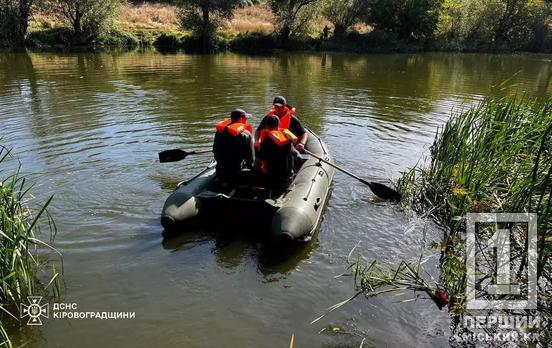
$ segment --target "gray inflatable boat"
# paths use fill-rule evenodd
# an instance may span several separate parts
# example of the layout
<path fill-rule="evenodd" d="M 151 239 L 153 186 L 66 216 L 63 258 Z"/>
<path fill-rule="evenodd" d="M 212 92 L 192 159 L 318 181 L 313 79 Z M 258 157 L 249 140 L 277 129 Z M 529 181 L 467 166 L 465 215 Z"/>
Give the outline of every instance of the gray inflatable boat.
<path fill-rule="evenodd" d="M 296 174 L 291 184 L 286 190 L 272 191 L 265 190 L 260 192 L 251 189 L 236 191 L 235 189 L 228 192 L 221 188 L 215 175 L 215 166 L 214 162 L 194 177 L 180 184 L 165 202 L 161 216 L 161 223 L 166 232 L 185 231 L 198 224 L 217 222 L 223 224 L 224 228 L 237 230 L 252 229 L 267 234 L 268 239 L 273 242 L 298 240 L 302 241 L 309 240 L 320 223 L 322 213 L 328 200 L 335 169 L 311 156 L 301 156 L 296 159 Z M 309 136 L 305 149 L 333 163 L 327 147 L 319 137 L 308 129 Z"/>

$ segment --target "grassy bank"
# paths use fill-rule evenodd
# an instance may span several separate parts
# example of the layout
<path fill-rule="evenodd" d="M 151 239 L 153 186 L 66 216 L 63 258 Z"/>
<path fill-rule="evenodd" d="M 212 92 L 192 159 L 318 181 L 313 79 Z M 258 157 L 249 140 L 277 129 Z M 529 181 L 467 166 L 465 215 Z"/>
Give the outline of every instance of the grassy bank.
<path fill-rule="evenodd" d="M 137 5 L 124 5 L 113 29 L 102 38 L 91 44 L 90 48 L 112 47 L 123 48 L 131 48 L 152 46 L 167 50 L 186 49 L 193 49 L 194 39 L 190 33 L 180 28 L 178 17 L 178 9 L 175 5 L 144 3 Z M 257 34 L 268 35 L 274 32 L 274 17 L 266 5 L 256 5 L 236 10 L 233 19 L 226 22 L 223 29 L 216 38 L 217 45 L 221 50 L 230 48 L 229 41 L 240 38 L 245 34 L 252 33 L 255 38 Z M 29 31 L 25 45 L 30 48 L 61 49 L 71 48 L 71 30 L 64 25 L 54 14 L 38 10 L 33 16 L 29 26 Z"/>
<path fill-rule="evenodd" d="M 55 231 L 55 226 L 51 217 L 48 213 L 47 209 L 52 197 L 36 210 L 31 209 L 27 205 L 32 187 L 17 171 L 8 174 L 0 168 L 0 253 L 1 257 L 0 272 L 1 285 L 0 290 L 0 299 L 2 312 L 0 314 L 0 334 L 5 346 L 12 347 L 7 328 L 18 324 L 25 325 L 27 319 L 20 319 L 19 311 L 21 304 L 28 304 L 27 297 L 35 295 L 44 296 L 52 291 L 55 296 L 59 294 L 58 272 L 52 267 L 51 279 L 45 284 L 39 280 L 38 273 L 42 266 L 37 250 L 39 248 L 52 248 L 37 237 L 41 225 L 46 227 L 50 230 L 52 238 Z M 10 151 L 0 146 L 0 167 L 10 159 Z"/>
<path fill-rule="evenodd" d="M 309 32 L 305 35 L 281 42 L 275 33 L 276 18 L 266 3 L 237 9 L 232 19 L 225 22 L 215 39 L 215 49 L 255 53 L 276 50 L 311 50 L 340 51 L 376 53 L 383 52 L 455 51 L 462 52 L 493 52 L 510 51 L 518 49 L 504 45 L 495 45 L 483 44 L 476 40 L 460 42 L 443 38 L 435 38 L 424 41 L 412 41 L 401 39 L 394 33 L 383 30 L 374 30 L 366 24 L 356 24 L 343 37 L 322 39 L 322 29 L 327 25 L 332 26 L 325 18 L 319 18 L 313 23 Z M 123 6 L 113 28 L 101 38 L 83 48 L 107 48 L 111 47 L 133 49 L 139 47 L 155 47 L 163 51 L 173 51 L 181 49 L 194 52 L 201 45 L 190 33 L 181 29 L 178 16 L 178 9 L 175 5 L 148 3 Z M 38 49 L 74 49 L 71 30 L 52 13 L 36 10 L 32 16 L 26 41 L 26 47 Z M 539 45 L 530 50 L 545 52 L 552 52 L 552 34 L 544 35 Z"/>

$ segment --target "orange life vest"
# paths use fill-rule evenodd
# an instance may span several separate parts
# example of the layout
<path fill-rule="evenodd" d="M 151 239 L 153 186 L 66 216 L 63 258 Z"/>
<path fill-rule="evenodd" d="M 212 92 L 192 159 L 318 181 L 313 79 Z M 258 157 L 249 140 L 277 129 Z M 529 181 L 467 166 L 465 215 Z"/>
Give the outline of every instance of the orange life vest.
<path fill-rule="evenodd" d="M 285 108 L 285 115 L 281 117 L 277 114 L 276 115 L 276 110 L 274 107 L 269 111 L 268 116 L 270 116 L 274 115 L 278 116 L 280 121 L 279 128 L 284 129 L 289 129 L 292 115 L 295 114 L 296 109 L 294 108 L 289 108 L 287 105 Z"/>
<path fill-rule="evenodd" d="M 290 141 L 295 142 L 299 139 L 288 129 L 280 128 L 278 130 L 274 130 L 270 131 L 265 129 L 261 131 L 260 136 L 258 141 L 262 143 L 265 138 L 268 137 L 277 145 L 280 147 L 285 147 Z"/>
<path fill-rule="evenodd" d="M 230 135 L 236 136 L 240 134 L 245 130 L 250 131 L 248 132 L 253 133 L 252 126 L 246 123 L 246 121 L 242 123 L 241 120 L 237 122 L 233 123 L 232 122 L 230 118 L 228 118 L 216 124 L 215 128 L 216 128 L 217 132 L 221 132 L 227 130 Z"/>
<path fill-rule="evenodd" d="M 259 140 L 261 144 L 268 136 L 278 147 L 283 147 L 289 144 L 289 142 L 297 142 L 298 138 L 290 131 L 287 129 L 279 128 L 278 130 L 274 130 L 270 131 L 265 129 L 261 130 Z M 260 171 L 265 174 L 268 174 L 269 172 L 268 162 L 264 160 L 260 160 Z"/>

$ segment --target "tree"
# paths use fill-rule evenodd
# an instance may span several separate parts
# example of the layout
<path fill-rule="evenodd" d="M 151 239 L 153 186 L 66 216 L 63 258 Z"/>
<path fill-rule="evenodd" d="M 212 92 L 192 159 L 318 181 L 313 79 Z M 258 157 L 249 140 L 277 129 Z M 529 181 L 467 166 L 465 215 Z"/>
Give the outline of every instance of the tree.
<path fill-rule="evenodd" d="M 33 0 L 0 0 L 0 46 L 5 45 L 9 45 L 22 46 L 27 32 L 29 19 L 31 14 L 31 10 L 33 5 Z"/>
<path fill-rule="evenodd" d="M 537 48 L 547 36 L 549 31 L 547 21 L 550 14 L 550 4 L 541 0 L 463 0 L 459 1 L 445 0 L 439 20 L 439 36 L 448 39 L 456 39 L 475 48 L 512 48 L 517 49 L 530 47 Z"/>
<path fill-rule="evenodd" d="M 368 0 L 339 0 L 333 1 L 329 0 L 324 3 L 322 13 L 334 26 L 334 37 L 342 37 L 350 27 L 358 21 L 362 13 L 366 12 L 368 4 Z"/>
<path fill-rule="evenodd" d="M 430 38 L 432 36 L 438 22 L 440 8 L 443 0 L 369 0 L 369 10 L 367 15 L 366 22 L 371 24 L 378 29 L 388 30 L 397 34 L 400 39 L 413 40 L 422 40 Z"/>
<path fill-rule="evenodd" d="M 516 42 L 523 42 L 532 39 L 532 32 L 538 24 L 542 24 L 546 21 L 548 13 L 544 10 L 545 6 L 545 2 L 541 1 L 513 0 L 502 0 L 500 15 L 494 29 L 494 43 L 507 42 L 511 43 Z"/>
<path fill-rule="evenodd" d="M 180 0 L 181 7 L 179 15 L 182 28 L 192 30 L 193 35 L 201 40 L 202 47 L 206 49 L 214 47 L 214 37 L 223 20 L 232 18 L 235 9 L 244 2 L 241 0 Z"/>
<path fill-rule="evenodd" d="M 315 6 L 320 0 L 269 0 L 272 12 L 277 17 L 276 29 L 283 43 L 291 37 L 298 35 L 304 32 L 309 22 L 314 18 L 317 13 L 317 10 Z"/>
<path fill-rule="evenodd" d="M 111 28 L 121 6 L 122 0 L 46 0 L 44 4 L 45 8 L 54 12 L 59 19 L 67 24 L 72 28 L 73 34 L 74 44 L 80 45 L 89 43 L 101 37 L 107 31 Z"/>

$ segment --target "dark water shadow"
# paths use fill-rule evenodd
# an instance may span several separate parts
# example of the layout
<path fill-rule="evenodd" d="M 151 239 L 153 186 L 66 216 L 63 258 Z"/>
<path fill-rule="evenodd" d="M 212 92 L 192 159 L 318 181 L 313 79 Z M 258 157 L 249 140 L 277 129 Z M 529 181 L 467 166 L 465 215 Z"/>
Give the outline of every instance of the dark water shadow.
<path fill-rule="evenodd" d="M 284 246 L 272 245 L 266 245 L 262 247 L 258 260 L 258 271 L 266 277 L 277 275 L 284 275 L 289 273 L 295 269 L 302 261 L 309 259 L 312 253 L 319 247 L 319 243 L 315 235 L 312 240 L 308 242 L 302 242 L 290 244 Z"/>
<path fill-rule="evenodd" d="M 167 234 L 162 241 L 163 248 L 172 252 L 183 252 L 207 243 L 213 243 L 212 253 L 215 255 L 217 264 L 223 268 L 232 269 L 237 267 L 248 261 L 253 260 L 257 265 L 258 272 L 264 276 L 267 281 L 275 281 L 290 273 L 303 261 L 309 258 L 319 245 L 316 235 L 308 242 L 292 242 L 276 244 L 268 244 L 266 231 L 258 229 L 245 229 L 238 231 L 220 226 L 196 227 L 185 232 Z"/>

